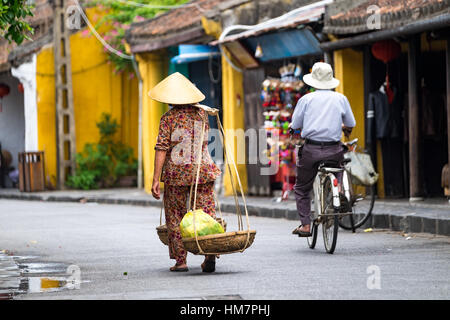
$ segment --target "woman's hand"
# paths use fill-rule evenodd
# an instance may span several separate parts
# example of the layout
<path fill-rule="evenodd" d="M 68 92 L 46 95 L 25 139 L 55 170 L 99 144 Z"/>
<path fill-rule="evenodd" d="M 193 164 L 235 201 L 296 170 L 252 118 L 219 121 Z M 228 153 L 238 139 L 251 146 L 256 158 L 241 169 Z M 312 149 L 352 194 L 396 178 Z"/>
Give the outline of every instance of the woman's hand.
<path fill-rule="evenodd" d="M 167 151 L 161 150 L 156 150 L 155 155 L 154 173 L 153 178 L 152 187 L 151 191 L 154 198 L 158 200 L 160 199 L 160 185 L 159 180 L 161 176 L 162 170 L 165 160 Z"/>
<path fill-rule="evenodd" d="M 159 200 L 160 198 L 160 184 L 158 180 L 154 180 L 152 184 L 152 190 L 151 188 L 152 195 L 155 199 Z"/>

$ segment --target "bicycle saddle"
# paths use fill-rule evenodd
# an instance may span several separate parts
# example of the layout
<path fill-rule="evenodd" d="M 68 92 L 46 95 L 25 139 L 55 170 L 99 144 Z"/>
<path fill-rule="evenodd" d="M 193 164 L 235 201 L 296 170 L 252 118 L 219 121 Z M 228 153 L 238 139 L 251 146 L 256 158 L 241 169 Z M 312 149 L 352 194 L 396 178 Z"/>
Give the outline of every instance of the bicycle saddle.
<path fill-rule="evenodd" d="M 349 159 L 345 159 L 341 161 L 336 161 L 330 160 L 322 161 L 319 165 L 318 170 L 325 173 L 328 172 L 333 172 L 337 173 L 338 172 L 342 172 L 344 169 L 344 165 L 352 160 Z"/>

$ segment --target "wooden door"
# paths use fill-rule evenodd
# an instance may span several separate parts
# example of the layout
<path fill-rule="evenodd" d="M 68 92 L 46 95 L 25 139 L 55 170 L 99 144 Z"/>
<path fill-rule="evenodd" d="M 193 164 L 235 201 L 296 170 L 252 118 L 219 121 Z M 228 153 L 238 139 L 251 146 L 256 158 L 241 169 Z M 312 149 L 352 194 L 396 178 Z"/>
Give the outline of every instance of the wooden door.
<path fill-rule="evenodd" d="M 264 123 L 264 119 L 262 103 L 260 99 L 262 84 L 265 78 L 265 73 L 263 68 L 244 70 L 244 85 L 245 107 L 245 130 L 256 130 L 258 139 L 258 164 L 252 164 L 248 163 L 249 155 L 249 143 L 246 143 L 247 174 L 248 180 L 248 191 L 249 195 L 267 196 L 271 195 L 270 182 L 270 176 L 265 175 L 261 175 L 261 170 L 262 166 L 259 160 L 263 155 L 265 150 L 259 146 L 266 146 L 266 143 L 260 143 L 259 139 L 261 138 L 259 130 L 263 128 Z"/>

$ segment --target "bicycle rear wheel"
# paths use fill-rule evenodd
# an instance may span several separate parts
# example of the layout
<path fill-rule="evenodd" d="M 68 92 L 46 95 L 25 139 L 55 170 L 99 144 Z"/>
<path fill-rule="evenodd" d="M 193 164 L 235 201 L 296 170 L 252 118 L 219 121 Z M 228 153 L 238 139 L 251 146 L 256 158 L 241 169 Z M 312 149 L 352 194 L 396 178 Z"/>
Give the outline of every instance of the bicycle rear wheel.
<path fill-rule="evenodd" d="M 375 198 L 375 185 L 369 187 L 355 184 L 351 184 L 353 192 L 353 197 L 360 197 L 364 199 L 354 203 L 352 207 L 352 211 L 351 215 L 347 215 L 343 216 L 339 219 L 339 224 L 343 229 L 348 230 L 352 230 L 352 224 L 351 218 L 353 218 L 353 224 L 355 229 L 360 227 L 366 223 L 370 217 L 374 206 Z M 361 191 L 365 191 L 367 195 L 363 196 L 354 194 Z"/>
<path fill-rule="evenodd" d="M 314 249 L 317 241 L 318 225 L 316 222 L 312 221 L 311 224 L 311 231 L 312 235 L 309 237 L 307 237 L 307 240 L 309 248 Z"/>
<path fill-rule="evenodd" d="M 327 252 L 331 254 L 334 253 L 336 246 L 339 227 L 339 219 L 337 215 L 332 215 L 337 213 L 333 206 L 333 196 L 331 186 L 331 179 L 327 178 L 324 183 L 323 188 L 323 208 L 322 213 L 326 215 L 324 215 L 322 221 L 322 229 L 325 248 Z"/>

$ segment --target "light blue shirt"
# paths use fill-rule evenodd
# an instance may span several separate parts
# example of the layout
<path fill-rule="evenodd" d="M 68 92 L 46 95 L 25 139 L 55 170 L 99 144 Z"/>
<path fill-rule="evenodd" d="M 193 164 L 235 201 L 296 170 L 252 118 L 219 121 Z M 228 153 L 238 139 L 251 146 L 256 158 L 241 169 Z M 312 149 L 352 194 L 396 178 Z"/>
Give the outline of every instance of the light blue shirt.
<path fill-rule="evenodd" d="M 355 127 L 356 123 L 355 119 L 348 100 L 344 95 L 331 90 L 317 90 L 317 91 L 304 95 L 298 102 L 292 117 L 291 129 L 302 129 L 301 134 L 302 138 L 306 138 L 317 141 L 340 141 L 342 134 L 342 124 L 351 128 Z"/>

